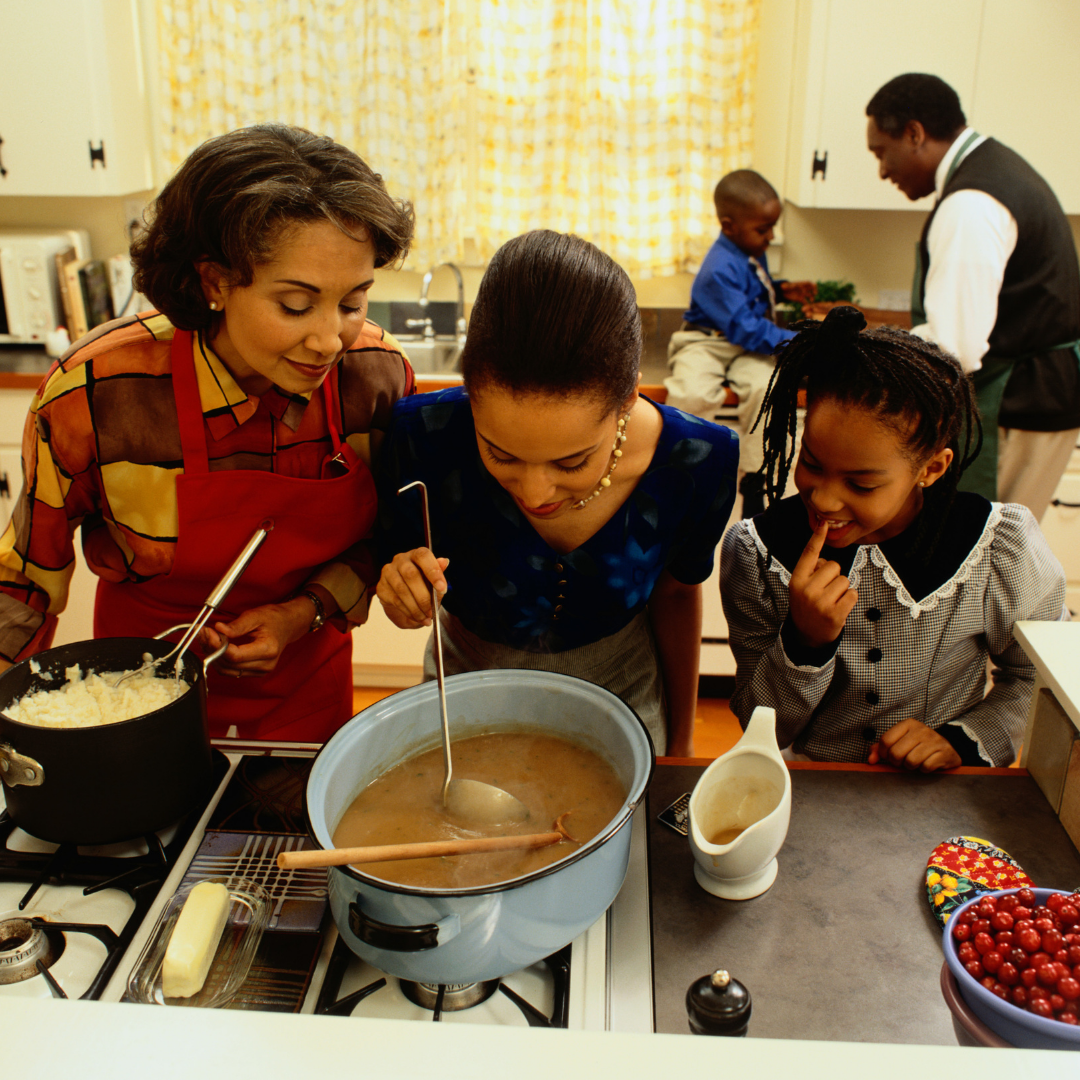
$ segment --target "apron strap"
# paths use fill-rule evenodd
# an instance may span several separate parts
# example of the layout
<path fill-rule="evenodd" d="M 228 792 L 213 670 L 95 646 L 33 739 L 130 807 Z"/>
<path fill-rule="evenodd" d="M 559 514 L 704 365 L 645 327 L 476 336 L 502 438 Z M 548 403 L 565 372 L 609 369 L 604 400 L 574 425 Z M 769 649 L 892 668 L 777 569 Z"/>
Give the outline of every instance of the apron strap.
<path fill-rule="evenodd" d="M 340 436 L 343 425 L 340 413 L 340 403 L 338 391 L 338 378 L 339 366 L 335 365 L 321 387 L 323 395 L 326 418 L 333 451 L 332 460 L 338 461 L 351 469 L 358 463 L 358 456 L 350 445 Z"/>
<path fill-rule="evenodd" d="M 174 333 L 170 352 L 174 397 L 176 402 L 184 471 L 188 475 L 205 474 L 209 472 L 203 413 L 199 394 L 193 354 L 195 338 L 191 332 L 176 329 Z"/>
<path fill-rule="evenodd" d="M 209 470 L 204 418 L 194 359 L 195 337 L 190 331 L 175 330 L 171 347 L 172 376 L 185 473 L 191 475 L 207 474 Z M 342 425 L 337 391 L 338 371 L 336 365 L 322 385 L 325 413 L 334 456 L 350 468 L 356 465 L 357 455 L 341 435 Z"/>

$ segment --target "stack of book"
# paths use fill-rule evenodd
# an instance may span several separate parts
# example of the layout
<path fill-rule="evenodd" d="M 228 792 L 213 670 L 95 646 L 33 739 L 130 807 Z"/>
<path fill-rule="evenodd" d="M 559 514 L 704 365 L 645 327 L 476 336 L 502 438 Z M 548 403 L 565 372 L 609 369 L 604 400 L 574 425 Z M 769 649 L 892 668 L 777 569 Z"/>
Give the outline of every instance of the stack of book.
<path fill-rule="evenodd" d="M 108 272 L 104 263 L 97 259 L 77 259 L 73 248 L 56 255 L 56 261 L 59 286 L 69 339 L 74 342 L 92 329 L 114 317 Z"/>

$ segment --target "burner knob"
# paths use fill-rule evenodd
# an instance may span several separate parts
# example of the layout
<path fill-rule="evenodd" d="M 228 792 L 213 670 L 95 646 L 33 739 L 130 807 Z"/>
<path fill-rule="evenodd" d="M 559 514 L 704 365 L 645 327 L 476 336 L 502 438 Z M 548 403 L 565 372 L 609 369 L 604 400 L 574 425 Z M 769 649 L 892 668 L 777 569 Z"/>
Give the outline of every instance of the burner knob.
<path fill-rule="evenodd" d="M 686 1004 L 691 1032 L 695 1034 L 727 1036 L 746 1036 L 752 1006 L 750 994 L 746 987 L 724 970 L 718 970 L 697 980 L 689 988 L 686 997 Z"/>

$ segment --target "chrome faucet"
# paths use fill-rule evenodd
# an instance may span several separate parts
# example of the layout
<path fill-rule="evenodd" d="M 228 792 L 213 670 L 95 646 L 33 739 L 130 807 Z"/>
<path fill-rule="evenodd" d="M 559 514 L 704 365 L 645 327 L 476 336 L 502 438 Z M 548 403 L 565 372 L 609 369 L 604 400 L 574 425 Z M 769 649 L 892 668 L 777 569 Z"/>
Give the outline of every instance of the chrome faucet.
<path fill-rule="evenodd" d="M 456 323 L 456 333 L 459 342 L 463 342 L 466 335 L 466 324 L 464 314 L 464 287 L 462 275 L 459 268 L 454 263 L 446 262 L 432 267 L 425 273 L 422 283 L 419 304 L 421 308 L 426 308 L 429 302 L 428 297 L 428 292 L 434 273 L 443 266 L 448 267 L 454 274 L 457 286 Z M 423 332 L 425 337 L 433 337 L 434 333 L 429 318 Z"/>

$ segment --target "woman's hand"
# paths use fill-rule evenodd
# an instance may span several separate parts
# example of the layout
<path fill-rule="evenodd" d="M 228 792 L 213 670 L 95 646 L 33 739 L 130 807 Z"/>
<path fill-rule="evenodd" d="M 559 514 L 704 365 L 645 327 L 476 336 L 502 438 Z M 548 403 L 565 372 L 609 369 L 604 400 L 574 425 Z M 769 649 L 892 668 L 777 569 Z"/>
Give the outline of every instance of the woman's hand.
<path fill-rule="evenodd" d="M 848 616 L 855 606 L 858 598 L 855 590 L 850 589 L 847 577 L 841 574 L 839 564 L 819 557 L 828 533 L 827 523 L 823 523 L 810 538 L 792 573 L 789 588 L 790 615 L 805 647 L 816 648 L 832 642 L 839 637 Z"/>
<path fill-rule="evenodd" d="M 913 718 L 909 718 L 895 725 L 882 735 L 880 740 L 870 748 L 868 764 L 886 763 L 911 770 L 927 772 L 955 768 L 961 764 L 960 755 L 946 739 L 935 731 Z"/>
<path fill-rule="evenodd" d="M 230 622 L 216 622 L 202 631 L 201 640 L 206 651 L 213 651 L 227 642 L 229 647 L 215 665 L 223 674 L 237 677 L 266 675 L 274 670 L 285 647 L 308 633 L 315 614 L 312 602 L 306 596 L 299 596 L 285 602 L 260 606 L 244 612 Z M 327 612 L 337 611 L 337 605 L 331 600 L 327 603 L 328 593 L 323 589 L 320 593 Z"/>
<path fill-rule="evenodd" d="M 441 599 L 448 587 L 443 573 L 450 563 L 447 558 L 436 558 L 430 549 L 424 547 L 396 555 L 383 569 L 376 593 L 390 621 L 400 628 L 412 629 L 431 625 L 432 607 L 430 589 L 433 584 Z"/>

